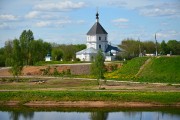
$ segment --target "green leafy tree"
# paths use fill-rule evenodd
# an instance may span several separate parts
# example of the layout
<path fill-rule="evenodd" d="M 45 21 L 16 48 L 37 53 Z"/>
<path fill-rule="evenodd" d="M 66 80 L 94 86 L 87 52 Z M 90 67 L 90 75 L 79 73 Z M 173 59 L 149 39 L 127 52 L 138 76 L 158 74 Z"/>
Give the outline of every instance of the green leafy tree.
<path fill-rule="evenodd" d="M 30 45 L 31 53 L 31 64 L 33 65 L 39 61 L 44 61 L 44 59 L 46 55 L 50 50 L 51 52 L 51 44 L 46 42 L 42 42 L 44 41 L 40 39 L 38 40 L 33 40 Z"/>
<path fill-rule="evenodd" d="M 86 48 L 86 45 L 82 44 L 72 45 L 63 45 L 65 44 L 58 45 L 53 43 L 52 46 L 53 46 L 52 51 L 52 55 L 53 59 L 55 59 L 60 60 L 56 58 L 58 58 L 62 57 L 63 61 L 71 61 L 72 59 L 75 60 L 76 56 L 76 52 L 80 51 L 81 50 Z M 62 55 L 61 56 L 60 51 L 62 51 Z M 56 55 L 59 54 L 58 56 Z"/>
<path fill-rule="evenodd" d="M 163 40 L 160 45 L 160 48 L 161 54 L 166 55 L 164 54 L 168 54 L 169 50 L 169 49 L 165 41 Z"/>
<path fill-rule="evenodd" d="M 52 52 L 52 59 L 56 61 L 58 61 L 62 59 L 63 55 L 63 51 L 62 50 L 57 48 L 53 48 L 51 54 Z"/>
<path fill-rule="evenodd" d="M 19 40 L 15 39 L 14 41 L 13 39 L 13 49 L 12 54 L 13 52 L 12 57 L 12 65 L 11 63 L 12 66 L 11 71 L 14 77 L 17 77 L 17 80 L 19 75 L 20 75 L 23 68 L 23 62 L 21 50 L 20 44 Z"/>
<path fill-rule="evenodd" d="M 172 52 L 172 54 L 175 55 L 180 55 L 180 41 L 174 40 L 169 40 L 167 43 L 167 45 L 169 49 L 169 54 L 170 52 L 171 50 Z"/>
<path fill-rule="evenodd" d="M 30 30 L 26 31 L 25 29 L 21 34 L 19 39 L 20 39 L 21 48 L 22 52 L 23 61 L 25 65 L 30 65 L 32 62 L 32 55 L 31 51 L 33 50 L 29 49 L 32 47 L 30 46 L 32 41 L 34 40 L 33 32 Z"/>
<path fill-rule="evenodd" d="M 142 51 L 146 51 L 146 53 L 153 54 L 151 53 L 155 53 L 156 49 L 155 45 L 156 47 L 156 44 L 152 41 L 146 41 L 142 43 Z M 159 44 L 158 47 L 159 49 Z"/>
<path fill-rule="evenodd" d="M 5 65 L 5 54 L 4 53 L 5 49 L 4 48 L 0 48 L 0 67 L 4 67 Z"/>
<path fill-rule="evenodd" d="M 127 38 L 128 39 L 124 39 L 119 46 L 121 48 L 124 50 L 125 50 L 125 52 L 123 56 L 124 57 L 127 59 L 139 56 L 139 41 L 133 39 Z"/>
<path fill-rule="evenodd" d="M 5 52 L 4 50 L 5 56 L 5 66 L 11 66 L 12 62 L 12 57 L 13 45 L 13 41 L 9 41 L 11 40 L 5 42 Z"/>
<path fill-rule="evenodd" d="M 103 53 L 99 50 L 97 55 L 96 56 L 94 61 L 91 66 L 91 70 L 92 76 L 93 74 L 96 78 L 98 83 L 99 86 L 100 84 L 100 79 L 104 79 L 105 67 L 104 60 L 105 62 Z"/>

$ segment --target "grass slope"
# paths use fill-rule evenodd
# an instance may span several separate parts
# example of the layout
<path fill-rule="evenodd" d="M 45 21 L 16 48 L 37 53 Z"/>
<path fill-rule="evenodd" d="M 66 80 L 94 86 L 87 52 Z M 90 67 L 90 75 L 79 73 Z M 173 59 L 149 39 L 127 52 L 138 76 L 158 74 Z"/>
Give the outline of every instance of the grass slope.
<path fill-rule="evenodd" d="M 177 57 L 166 57 L 152 58 L 152 59 L 149 64 L 145 66 L 143 70 L 139 76 L 140 77 L 139 81 L 146 82 L 154 82 L 171 83 L 180 83 L 180 56 L 175 56 Z"/>
<path fill-rule="evenodd" d="M 148 58 L 148 57 L 140 57 L 135 58 L 131 59 L 133 60 L 127 61 L 127 63 L 122 66 L 123 67 L 115 71 L 110 73 L 106 73 L 105 76 L 107 79 L 111 79 L 122 80 L 131 80 L 135 79 L 135 76 L 138 72 L 140 68 L 145 62 Z"/>

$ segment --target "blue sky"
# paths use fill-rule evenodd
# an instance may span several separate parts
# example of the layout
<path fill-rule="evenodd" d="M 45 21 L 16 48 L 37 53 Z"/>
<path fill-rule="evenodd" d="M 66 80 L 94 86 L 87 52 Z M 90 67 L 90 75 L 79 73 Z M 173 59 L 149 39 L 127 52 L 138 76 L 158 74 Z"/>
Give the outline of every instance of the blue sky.
<path fill-rule="evenodd" d="M 157 33 L 157 39 L 159 43 L 163 40 L 168 41 L 169 39 L 173 39 L 180 40 L 180 0 L 0 0 L 0 47 L 4 46 L 5 41 L 14 39 L 19 37 L 23 30 L 31 29 L 33 31 L 35 39 L 39 39 L 40 38 L 48 42 L 54 42 L 60 44 L 82 44 L 86 43 L 86 34 L 95 22 L 95 15 L 98 7 L 100 22 L 105 29 L 108 33 L 108 39 L 110 43 L 116 44 L 120 44 L 123 39 L 130 38 L 138 39 L 138 37 L 143 41 L 154 40 L 154 34 Z"/>

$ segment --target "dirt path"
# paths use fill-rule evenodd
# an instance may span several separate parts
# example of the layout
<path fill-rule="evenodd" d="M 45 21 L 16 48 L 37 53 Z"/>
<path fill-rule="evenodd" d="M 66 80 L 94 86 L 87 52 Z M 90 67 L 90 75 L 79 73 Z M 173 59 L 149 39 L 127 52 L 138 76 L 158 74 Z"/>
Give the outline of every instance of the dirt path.
<path fill-rule="evenodd" d="M 140 68 L 138 72 L 135 76 L 136 77 L 143 71 L 144 67 L 150 63 L 151 59 L 150 57 L 149 59 L 145 61 L 145 62 Z"/>

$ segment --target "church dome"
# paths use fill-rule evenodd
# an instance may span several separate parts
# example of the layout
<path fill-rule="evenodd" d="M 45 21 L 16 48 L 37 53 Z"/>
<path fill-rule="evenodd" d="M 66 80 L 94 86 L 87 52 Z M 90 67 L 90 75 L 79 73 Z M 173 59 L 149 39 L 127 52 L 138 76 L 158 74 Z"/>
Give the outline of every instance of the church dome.
<path fill-rule="evenodd" d="M 99 22 L 99 15 L 97 11 L 96 16 L 96 20 L 97 20 L 95 24 L 94 24 L 88 32 L 87 35 L 91 35 L 102 34 L 108 34 L 104 28 L 103 28 Z"/>

